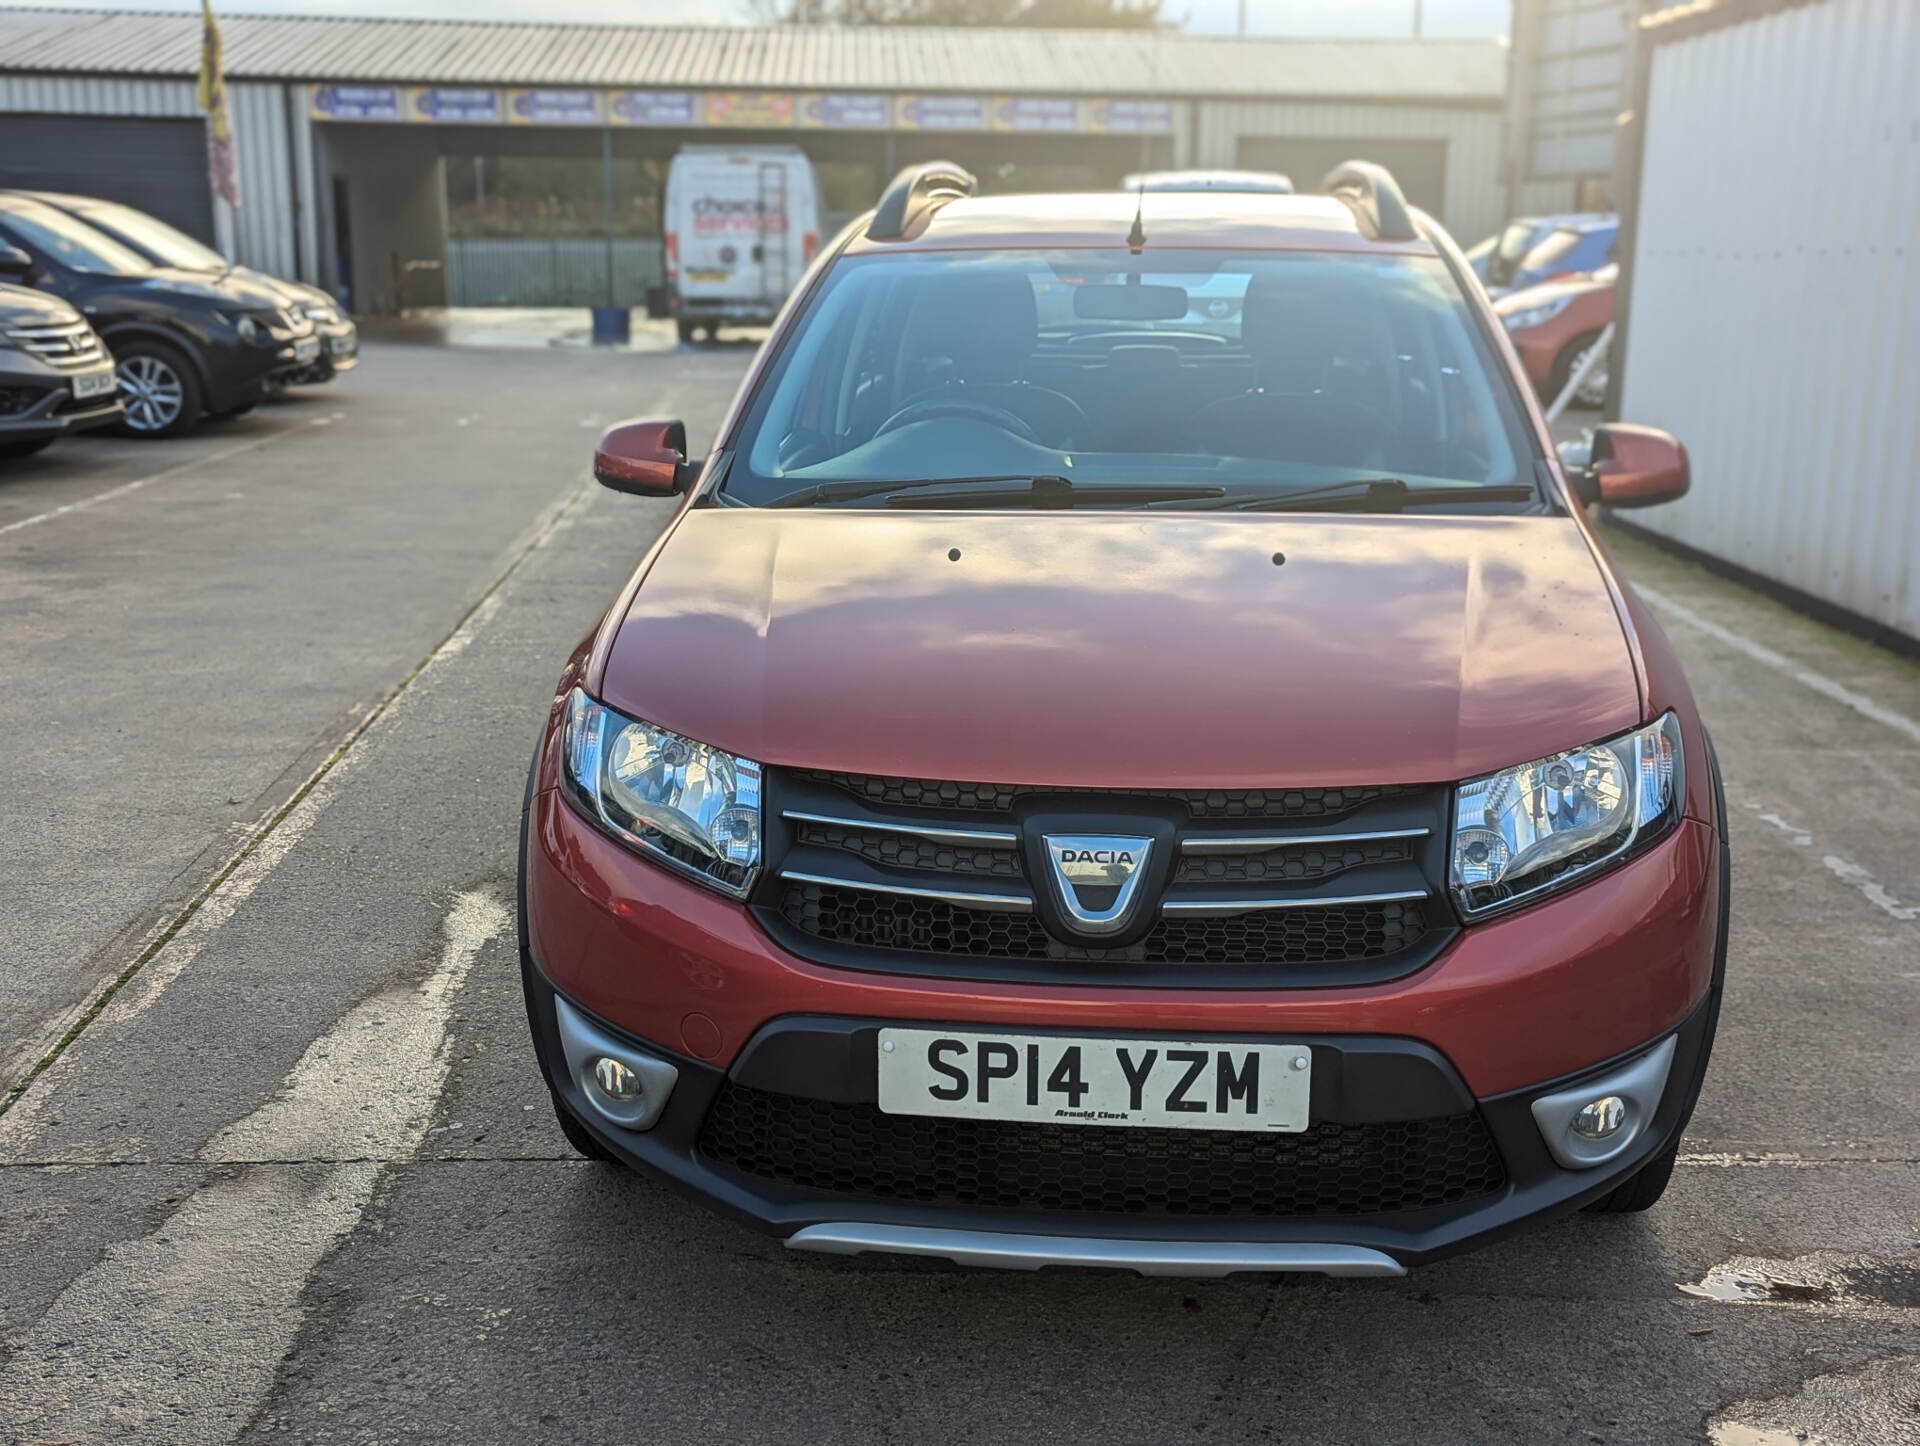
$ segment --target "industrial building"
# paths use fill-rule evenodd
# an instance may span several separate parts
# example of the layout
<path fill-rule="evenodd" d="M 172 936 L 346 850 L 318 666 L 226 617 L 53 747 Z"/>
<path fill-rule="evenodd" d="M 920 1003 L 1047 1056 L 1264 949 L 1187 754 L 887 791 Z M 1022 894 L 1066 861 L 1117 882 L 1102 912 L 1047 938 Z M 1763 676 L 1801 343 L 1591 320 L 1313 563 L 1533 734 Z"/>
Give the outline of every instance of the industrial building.
<path fill-rule="evenodd" d="M 1142 164 L 1278 168 L 1308 183 L 1355 154 L 1391 165 L 1410 195 L 1469 243 L 1505 219 L 1502 131 L 1508 52 L 1497 39 L 1264 39 L 1115 31 L 868 28 L 599 26 L 230 16 L 222 21 L 242 202 L 232 214 L 211 195 L 194 87 L 201 33 L 197 15 L 0 9 L 0 184 L 105 194 L 147 208 L 257 268 L 329 286 L 365 313 L 440 302 L 563 300 L 569 247 L 608 257 L 613 246 L 520 218 L 515 236 L 464 235 L 449 213 L 481 213 L 490 177 L 532 158 L 621 176 L 619 252 L 600 274 L 630 303 L 660 267 L 653 194 L 667 158 L 690 141 L 799 144 L 828 177 L 829 208 L 846 215 L 868 205 L 896 166 L 942 156 L 971 167 L 987 188 L 1106 187 Z M 555 295 L 536 294 L 539 275 L 550 277 Z"/>

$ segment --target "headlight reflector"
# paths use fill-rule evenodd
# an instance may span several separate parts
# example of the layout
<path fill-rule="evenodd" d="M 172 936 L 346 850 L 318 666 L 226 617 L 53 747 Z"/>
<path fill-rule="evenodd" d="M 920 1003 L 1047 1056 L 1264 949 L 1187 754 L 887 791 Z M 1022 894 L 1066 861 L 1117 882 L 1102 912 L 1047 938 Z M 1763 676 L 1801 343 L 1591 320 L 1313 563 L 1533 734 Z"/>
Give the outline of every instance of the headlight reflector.
<path fill-rule="evenodd" d="M 1503 314 L 1502 323 L 1509 332 L 1528 329 L 1541 325 L 1557 316 L 1569 306 L 1573 297 L 1563 296 L 1555 300 Z"/>
<path fill-rule="evenodd" d="M 738 898 L 748 893 L 758 869 L 762 848 L 761 765 L 623 715 L 596 702 L 577 687 L 570 696 L 565 731 L 563 777 L 577 805 L 611 834 L 639 850 Z"/>
<path fill-rule="evenodd" d="M 1483 916 L 1548 890 L 1566 886 L 1654 841 L 1678 816 L 1685 788 L 1678 720 L 1670 712 L 1650 726 L 1609 741 L 1557 755 L 1462 783 L 1456 791 L 1449 880 L 1458 906 L 1468 918 Z"/>

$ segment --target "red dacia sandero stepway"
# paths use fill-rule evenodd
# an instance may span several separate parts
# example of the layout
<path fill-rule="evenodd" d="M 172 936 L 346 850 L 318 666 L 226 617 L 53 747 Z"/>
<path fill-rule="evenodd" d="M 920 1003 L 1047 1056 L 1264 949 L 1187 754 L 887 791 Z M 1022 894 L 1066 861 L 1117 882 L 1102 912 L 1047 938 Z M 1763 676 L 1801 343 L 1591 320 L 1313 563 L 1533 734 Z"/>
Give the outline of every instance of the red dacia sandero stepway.
<path fill-rule="evenodd" d="M 1602 426 L 1589 468 L 1564 470 L 1504 333 L 1453 242 L 1377 166 L 1348 164 L 1316 195 L 1166 193 L 975 198 L 971 176 L 944 164 L 913 168 L 817 259 L 776 324 L 706 459 L 688 462 L 680 422 L 628 423 L 607 433 L 594 465 L 610 488 L 686 498 L 560 679 L 526 792 L 520 933 L 532 1036 L 564 1130 L 582 1153 L 638 1167 L 803 1250 L 905 1252 L 1002 1266 L 1101 1265 L 1172 1274 L 1278 1269 L 1385 1275 L 1572 1209 L 1643 1210 L 1664 1190 L 1709 1056 L 1725 954 L 1727 865 L 1713 752 L 1669 647 L 1588 529 L 1584 505 L 1644 506 L 1685 492 L 1686 453 L 1658 431 Z"/>

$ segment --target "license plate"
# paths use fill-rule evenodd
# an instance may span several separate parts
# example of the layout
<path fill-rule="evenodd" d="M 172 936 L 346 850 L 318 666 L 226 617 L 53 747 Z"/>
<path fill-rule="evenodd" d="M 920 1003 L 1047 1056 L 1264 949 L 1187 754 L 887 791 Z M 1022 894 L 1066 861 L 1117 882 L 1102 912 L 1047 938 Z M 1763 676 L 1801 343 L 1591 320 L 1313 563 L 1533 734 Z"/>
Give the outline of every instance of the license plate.
<path fill-rule="evenodd" d="M 1296 1044 L 1257 1044 L 1048 1036 L 889 1028 L 880 1031 L 878 1058 L 878 1104 L 885 1113 L 1069 1124 L 1272 1132 L 1303 1132 L 1309 1125 L 1311 1048 Z"/>
<path fill-rule="evenodd" d="M 301 362 L 308 362 L 316 359 L 319 353 L 320 341 L 318 337 L 308 337 L 295 342 L 295 360 Z"/>
<path fill-rule="evenodd" d="M 351 336 L 334 336 L 328 339 L 329 354 L 336 356 L 352 354 L 356 347 L 356 339 Z"/>
<path fill-rule="evenodd" d="M 726 281 L 732 273 L 726 269 L 688 269 L 687 278 L 690 282 L 701 283 L 717 283 Z"/>
<path fill-rule="evenodd" d="M 110 370 L 91 374 L 76 375 L 72 379 L 72 394 L 76 400 L 111 394 L 116 390 L 117 383 L 115 371 Z"/>

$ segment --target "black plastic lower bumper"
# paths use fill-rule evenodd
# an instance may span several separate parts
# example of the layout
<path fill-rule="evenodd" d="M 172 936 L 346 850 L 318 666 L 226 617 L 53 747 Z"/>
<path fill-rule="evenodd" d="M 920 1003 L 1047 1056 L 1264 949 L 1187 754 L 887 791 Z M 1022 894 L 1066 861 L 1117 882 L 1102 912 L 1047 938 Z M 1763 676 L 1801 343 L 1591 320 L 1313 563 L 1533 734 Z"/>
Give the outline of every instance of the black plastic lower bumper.
<path fill-rule="evenodd" d="M 122 413 L 118 392 L 111 390 L 95 398 L 77 399 L 71 396 L 72 374 L 59 372 L 30 358 L 18 366 L 0 365 L 0 441 L 29 441 L 81 432 L 113 423 Z"/>
<path fill-rule="evenodd" d="M 1310 1164 L 1382 1146 L 1366 1142 L 1372 1125 L 1408 1130 L 1421 1121 L 1455 1130 L 1468 1120 L 1499 1152 L 1494 1174 L 1463 1172 L 1463 1186 L 1444 1198 L 1416 1191 L 1391 1197 L 1400 1207 L 1368 1213 L 1364 1201 L 1386 1198 L 1376 1191 L 1311 1197 L 1304 1213 L 1292 1213 L 1268 1191 L 1253 1214 L 1214 1200 L 1176 1213 L 1154 1208 L 1024 1208 L 1012 1203 L 960 1203 L 924 1187 L 918 1196 L 891 1185 L 892 1198 L 841 1188 L 858 1171 L 782 1170 L 758 1164 L 724 1142 L 742 1101 L 783 1100 L 800 1111 L 779 1119 L 809 1121 L 831 1106 L 856 1123 L 878 1119 L 872 1111 L 878 1021 L 810 1017 L 776 1020 L 763 1029 L 725 1072 L 639 1039 L 631 1042 L 674 1063 L 680 1074 L 664 1116 L 643 1134 L 610 1126 L 586 1102 L 562 1062 L 552 989 L 528 957 L 523 960 L 528 1011 L 543 1070 L 561 1102 L 615 1157 L 746 1223 L 783 1237 L 812 1225 L 846 1221 L 1044 1235 L 1150 1240 L 1341 1244 L 1383 1251 L 1405 1266 L 1425 1263 L 1574 1210 L 1606 1194 L 1670 1146 L 1687 1123 L 1710 1048 L 1718 990 L 1677 1027 L 1675 1058 L 1655 1121 L 1620 1159 L 1592 1170 L 1564 1170 L 1551 1159 L 1530 1111 L 1532 1098 L 1599 1076 L 1662 1039 L 1585 1071 L 1514 1093 L 1475 1101 L 1446 1060 L 1425 1044 L 1397 1038 L 1314 1037 L 1313 1128 L 1332 1140 Z M 1249 1167 L 1230 1150 L 1207 1169 Z M 1066 1125 L 1087 1135 L 1151 1134 Z M 861 1136 L 849 1159 L 863 1161 L 872 1137 Z M 1414 1149 L 1437 1149 L 1404 1132 L 1384 1144 L 1415 1140 Z M 1113 1160 L 1093 1158 L 1094 1170 L 1110 1168 Z M 632 1038 L 596 1020 L 615 1038 Z M 1263 1145 L 1276 1137 L 1240 1136 Z"/>

